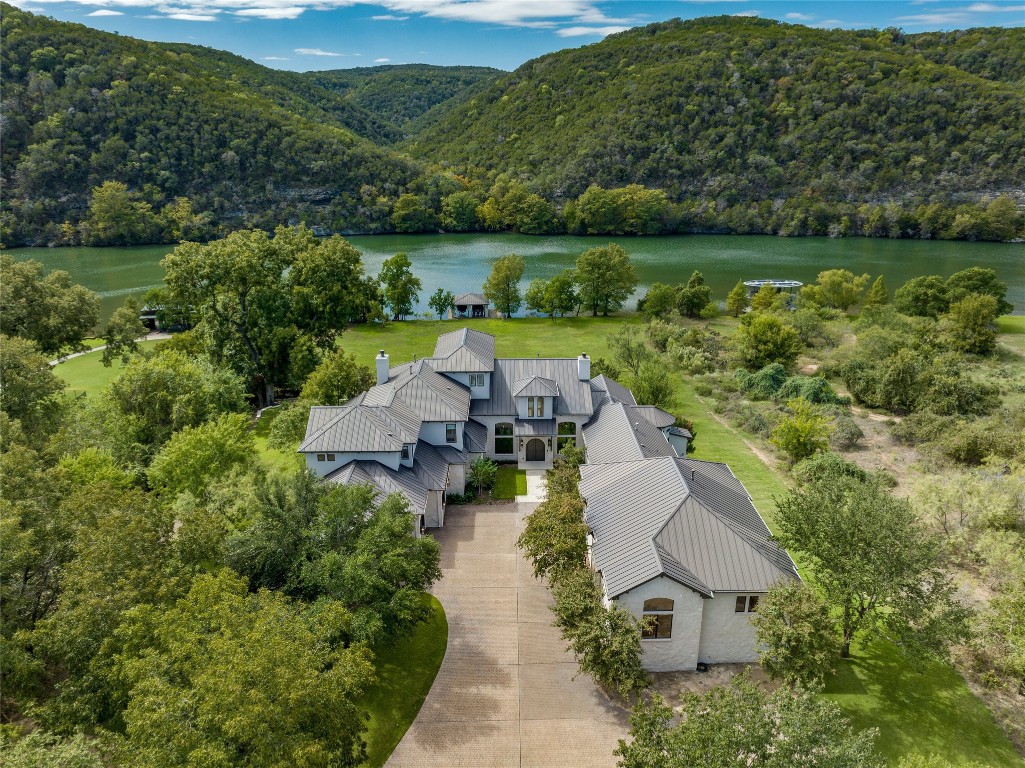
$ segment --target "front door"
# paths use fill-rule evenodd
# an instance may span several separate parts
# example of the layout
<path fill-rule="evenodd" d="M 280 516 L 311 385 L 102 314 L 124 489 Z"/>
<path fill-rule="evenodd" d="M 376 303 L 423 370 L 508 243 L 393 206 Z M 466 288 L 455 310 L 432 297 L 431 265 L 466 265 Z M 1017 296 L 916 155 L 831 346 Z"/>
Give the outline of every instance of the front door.
<path fill-rule="evenodd" d="M 546 455 L 545 445 L 543 440 L 536 438 L 532 438 L 527 442 L 526 449 L 526 461 L 531 462 L 541 462 L 545 461 Z"/>

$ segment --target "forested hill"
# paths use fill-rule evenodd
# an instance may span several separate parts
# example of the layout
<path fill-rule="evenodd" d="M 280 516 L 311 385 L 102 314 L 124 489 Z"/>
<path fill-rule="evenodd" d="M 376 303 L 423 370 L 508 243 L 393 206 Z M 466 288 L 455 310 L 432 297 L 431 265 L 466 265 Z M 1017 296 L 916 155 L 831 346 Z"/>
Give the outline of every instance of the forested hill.
<path fill-rule="evenodd" d="M 305 73 L 303 76 L 319 87 L 344 95 L 347 103 L 360 107 L 400 128 L 422 116 L 435 107 L 463 93 L 476 84 L 495 80 L 506 73 L 500 70 L 484 67 L 437 66 L 417 64 L 359 68 Z"/>
<path fill-rule="evenodd" d="M 659 23 L 617 34 L 591 46 L 561 51 L 528 62 L 422 132 L 408 147 L 416 156 L 449 163 L 458 171 L 508 172 L 550 198 L 576 196 L 592 184 L 616 188 L 632 182 L 665 190 L 671 199 L 698 197 L 734 202 L 809 193 L 826 200 L 893 199 L 907 193 L 948 196 L 1025 187 L 1025 29 L 990 29 L 930 36 L 905 36 L 898 32 L 822 30 L 752 18 L 720 17 Z"/>

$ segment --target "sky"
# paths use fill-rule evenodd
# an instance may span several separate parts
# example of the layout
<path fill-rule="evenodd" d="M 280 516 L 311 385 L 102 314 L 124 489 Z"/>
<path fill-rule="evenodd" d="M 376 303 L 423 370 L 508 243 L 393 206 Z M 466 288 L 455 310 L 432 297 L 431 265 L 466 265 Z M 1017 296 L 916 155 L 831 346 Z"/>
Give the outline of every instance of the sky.
<path fill-rule="evenodd" d="M 21 8 L 61 20 L 79 22 L 95 28 L 153 41 L 188 42 L 224 49 L 271 67 L 300 71 L 411 63 L 490 66 L 510 71 L 531 58 L 556 50 L 589 44 L 627 28 L 678 17 L 685 19 L 716 15 L 754 16 L 822 28 L 901 28 L 908 32 L 959 29 L 977 26 L 1025 26 L 1025 1 L 987 2 L 912 0 L 819 0 L 641 0 L 209 0 L 13 0 Z"/>

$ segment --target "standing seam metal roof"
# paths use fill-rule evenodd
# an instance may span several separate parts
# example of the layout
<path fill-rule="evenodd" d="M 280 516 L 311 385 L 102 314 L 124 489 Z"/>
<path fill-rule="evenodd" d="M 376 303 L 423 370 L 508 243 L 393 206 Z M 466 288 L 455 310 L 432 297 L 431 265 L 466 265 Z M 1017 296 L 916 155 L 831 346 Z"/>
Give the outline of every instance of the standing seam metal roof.
<path fill-rule="evenodd" d="M 602 374 L 593 378 L 591 381 L 593 389 L 605 394 L 611 401 L 625 403 L 629 405 L 636 405 L 636 401 L 632 393 L 629 389 L 618 382 L 609 378 Z"/>
<path fill-rule="evenodd" d="M 326 476 L 325 481 L 350 485 L 368 485 L 376 489 L 384 496 L 394 493 L 400 493 L 406 498 L 414 512 L 421 515 L 425 513 L 429 491 L 424 484 L 411 469 L 402 466 L 397 472 L 377 462 L 367 461 L 354 461 Z"/>
<path fill-rule="evenodd" d="M 433 358 L 429 359 L 431 365 L 436 371 L 451 372 L 489 372 L 494 370 L 495 354 L 495 338 L 488 334 L 468 328 L 463 329 L 440 335 L 437 340 Z"/>
<path fill-rule="evenodd" d="M 596 416 L 582 429 L 587 464 L 603 464 L 666 456 L 675 457 L 677 454 L 664 435 L 651 421 L 637 413 L 638 407 L 618 402 L 602 404 Z"/>
<path fill-rule="evenodd" d="M 348 405 L 333 407 L 313 407 L 307 425 L 306 437 L 299 447 L 299 452 L 392 452 L 402 450 L 403 434 L 396 435 L 394 426 L 383 420 L 371 409 Z"/>
<path fill-rule="evenodd" d="M 695 590 L 764 592 L 779 578 L 798 578 L 797 570 L 788 554 L 769 540 L 769 531 L 741 485 L 725 465 L 686 459 L 665 457 L 602 465 L 585 464 L 581 468 L 580 490 L 586 502 L 585 518 L 594 535 L 592 558 L 596 569 L 602 572 L 610 598 L 617 596 L 663 574 Z"/>
<path fill-rule="evenodd" d="M 579 378 L 578 362 L 576 358 L 502 358 L 494 360 L 495 368 L 491 381 L 491 396 L 487 399 L 476 399 L 471 401 L 470 411 L 472 415 L 491 416 L 509 416 L 518 412 L 513 391 L 516 382 L 534 377 L 549 379 L 557 384 L 559 396 L 554 399 L 554 415 L 591 415 L 593 411 L 590 382 Z"/>
<path fill-rule="evenodd" d="M 525 379 L 521 379 L 513 382 L 510 389 L 511 393 L 514 397 L 545 396 L 552 397 L 558 396 L 559 392 L 558 384 L 554 380 L 541 377 L 535 375 Z"/>

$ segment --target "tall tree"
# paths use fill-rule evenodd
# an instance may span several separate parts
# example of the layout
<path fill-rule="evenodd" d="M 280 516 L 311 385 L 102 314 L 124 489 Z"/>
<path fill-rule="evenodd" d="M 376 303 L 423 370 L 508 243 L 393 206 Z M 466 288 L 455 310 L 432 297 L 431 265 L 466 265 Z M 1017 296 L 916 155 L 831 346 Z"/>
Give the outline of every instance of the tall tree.
<path fill-rule="evenodd" d="M 734 317 L 738 317 L 747 309 L 749 302 L 746 288 L 741 280 L 735 286 L 729 293 L 726 300 L 726 309 L 727 313 Z"/>
<path fill-rule="evenodd" d="M 1007 284 L 997 278 L 996 272 L 992 268 L 972 267 L 952 274 L 946 281 L 947 300 L 952 303 L 963 299 L 972 294 L 978 294 L 991 296 L 997 301 L 997 314 L 1001 315 L 1010 313 L 1013 309 L 1013 305 L 1006 301 Z"/>
<path fill-rule="evenodd" d="M 147 329 L 140 320 L 140 306 L 137 300 L 130 297 L 115 311 L 105 327 L 103 334 L 105 345 L 102 357 L 102 362 L 105 367 L 109 367 L 119 358 L 124 365 L 139 351 L 137 340 L 141 337 L 146 335 Z"/>
<path fill-rule="evenodd" d="M 384 288 L 383 292 L 386 304 L 391 309 L 394 320 L 399 320 L 404 316 L 410 314 L 419 298 L 419 292 L 423 286 L 420 279 L 413 275 L 411 269 L 411 262 L 406 253 L 399 253 L 384 261 L 379 278 Z"/>
<path fill-rule="evenodd" d="M 525 261 L 522 257 L 515 254 L 510 254 L 493 261 L 491 272 L 485 282 L 483 288 L 484 294 L 507 319 L 521 306 L 522 300 L 519 286 L 525 267 Z"/>
<path fill-rule="evenodd" d="M 775 315 L 762 312 L 751 312 L 742 316 L 740 324 L 732 340 L 733 345 L 741 364 L 750 371 L 759 370 L 772 363 L 778 363 L 786 367 L 793 366 L 803 347 L 798 332 Z"/>
<path fill-rule="evenodd" d="M 845 311 L 859 302 L 871 276 L 867 274 L 856 276 L 848 270 L 842 269 L 833 269 L 820 272 L 816 284 L 804 287 L 800 293 L 821 306 Z"/>
<path fill-rule="evenodd" d="M 186 242 L 162 260 L 171 299 L 195 311 L 208 331 L 212 353 L 248 379 L 252 391 L 261 405 L 273 404 L 275 387 L 303 380 L 310 370 L 294 370 L 297 355 L 312 346 L 329 350 L 348 322 L 373 314 L 377 295 L 376 286 L 364 273 L 360 253 L 339 236 L 318 240 L 309 229 L 278 227 L 273 240 L 263 231 L 240 231 L 205 246 Z"/>
<path fill-rule="evenodd" d="M 439 320 L 443 320 L 452 308 L 455 298 L 452 292 L 440 286 L 431 297 L 428 302 L 429 307 L 434 311 Z"/>
<path fill-rule="evenodd" d="M 799 581 L 784 580 L 772 586 L 759 603 L 757 612 L 751 620 L 760 649 L 759 657 L 762 667 L 771 677 L 793 685 L 798 684 L 807 686 L 821 683 L 826 675 L 834 668 L 840 650 L 837 631 L 828 606 L 810 587 Z"/>
<path fill-rule="evenodd" d="M 605 316 L 620 309 L 636 287 L 638 280 L 634 267 L 625 251 L 618 245 L 611 243 L 607 246 L 594 248 L 584 252 L 576 261 L 576 280 L 578 287 L 581 305 L 590 310 L 593 316 Z"/>
<path fill-rule="evenodd" d="M 44 354 L 53 355 L 85 349 L 82 341 L 99 320 L 99 297 L 81 285 L 71 283 L 70 275 L 62 270 L 56 270 L 44 275 L 43 266 L 35 260 L 15 261 L 11 255 L 4 253 L 0 255 L 0 333 L 32 340 Z"/>
<path fill-rule="evenodd" d="M 871 307 L 887 305 L 890 301 L 889 293 L 885 283 L 884 277 L 881 274 L 873 283 L 866 296 L 864 302 L 864 307 Z"/>
<path fill-rule="evenodd" d="M 839 476 L 792 491 L 777 502 L 777 539 L 782 546 L 803 556 L 815 573 L 818 586 L 839 621 L 842 656 L 847 657 L 855 640 L 881 635 L 894 641 L 912 660 L 926 654 L 943 656 L 950 644 L 967 636 L 967 609 L 956 600 L 956 590 L 942 564 L 940 542 L 922 527 L 907 500 L 895 498 L 874 481 L 863 482 L 851 477 Z"/>
<path fill-rule="evenodd" d="M 64 381 L 55 376 L 46 357 L 40 353 L 36 345 L 29 340 L 0 334 L 0 375 L 2 382 L 0 389 L 0 411 L 10 419 L 20 421 L 26 434 L 35 436 L 54 429 L 62 409 L 61 394 L 66 386 Z"/>
<path fill-rule="evenodd" d="M 942 318 L 941 328 L 950 346 L 955 349 L 969 354 L 984 355 L 992 353 L 996 347 L 996 320 L 998 308 L 997 300 L 993 296 L 985 294 L 970 294 L 964 298 L 952 302 L 947 313 Z"/>

